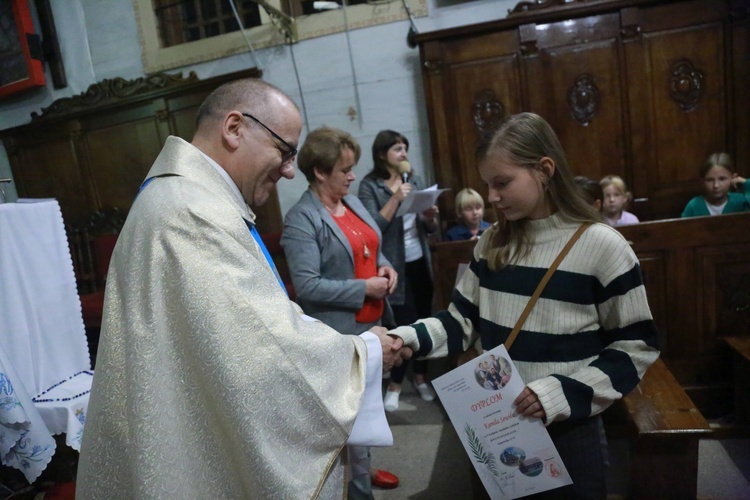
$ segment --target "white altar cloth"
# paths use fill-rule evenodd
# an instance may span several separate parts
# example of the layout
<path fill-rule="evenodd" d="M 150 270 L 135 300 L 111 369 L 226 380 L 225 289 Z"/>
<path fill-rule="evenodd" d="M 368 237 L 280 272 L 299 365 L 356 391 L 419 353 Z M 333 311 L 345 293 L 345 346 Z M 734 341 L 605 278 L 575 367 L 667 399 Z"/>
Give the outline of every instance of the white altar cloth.
<path fill-rule="evenodd" d="M 30 395 L 37 395 L 53 385 L 77 372 L 91 368 L 83 321 L 70 252 L 59 206 L 56 200 L 34 201 L 0 204 L 0 341 Z"/>
<path fill-rule="evenodd" d="M 66 433 L 66 444 L 76 450 L 80 450 L 87 408 L 93 375 L 93 371 L 82 371 L 75 374 L 63 383 L 33 398 L 37 409 L 52 434 Z"/>
<path fill-rule="evenodd" d="M 33 423 L 36 415 L 41 417 L 47 435 L 66 433 L 66 443 L 78 451 L 80 446 L 92 377 L 89 354 L 71 257 L 61 212 L 56 200 L 21 200 L 17 203 L 0 204 L 0 343 L 16 375 L 11 380 L 16 394 L 24 393 L 32 396 L 25 406 L 28 419 Z M 42 426 L 34 425 L 35 429 L 40 435 Z"/>

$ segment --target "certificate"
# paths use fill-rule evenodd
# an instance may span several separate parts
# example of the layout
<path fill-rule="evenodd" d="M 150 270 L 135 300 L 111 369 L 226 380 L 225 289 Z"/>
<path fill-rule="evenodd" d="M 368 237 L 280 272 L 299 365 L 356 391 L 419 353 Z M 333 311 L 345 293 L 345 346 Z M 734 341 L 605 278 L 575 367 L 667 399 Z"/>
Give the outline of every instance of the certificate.
<path fill-rule="evenodd" d="M 573 483 L 546 429 L 540 419 L 523 417 L 516 413 L 513 402 L 525 385 L 502 344 L 434 380 L 433 385 L 473 465 L 492 499 L 512 499 L 564 486 Z"/>
<path fill-rule="evenodd" d="M 450 188 L 438 189 L 437 184 L 420 191 L 410 191 L 407 196 L 400 205 L 395 216 L 401 216 L 410 213 L 420 213 L 429 209 L 436 204 L 437 199 L 441 193 Z"/>

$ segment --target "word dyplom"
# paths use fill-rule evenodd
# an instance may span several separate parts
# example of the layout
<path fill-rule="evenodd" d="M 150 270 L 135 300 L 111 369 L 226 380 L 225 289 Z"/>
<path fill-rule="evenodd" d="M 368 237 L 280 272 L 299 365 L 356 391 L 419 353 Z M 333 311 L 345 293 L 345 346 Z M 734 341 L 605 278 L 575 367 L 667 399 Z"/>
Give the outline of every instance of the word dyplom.
<path fill-rule="evenodd" d="M 498 402 L 502 401 L 503 398 L 501 393 L 496 393 L 491 396 L 475 403 L 471 405 L 471 411 L 474 412 L 478 411 Z"/>

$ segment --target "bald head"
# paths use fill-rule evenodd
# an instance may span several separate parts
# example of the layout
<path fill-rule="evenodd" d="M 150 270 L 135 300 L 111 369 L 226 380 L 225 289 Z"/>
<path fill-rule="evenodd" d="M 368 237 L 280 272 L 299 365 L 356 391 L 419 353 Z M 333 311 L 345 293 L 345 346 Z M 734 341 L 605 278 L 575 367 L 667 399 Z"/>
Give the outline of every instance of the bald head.
<path fill-rule="evenodd" d="M 205 134 L 207 130 L 223 120 L 227 113 L 233 110 L 237 110 L 250 113 L 262 120 L 273 122 L 273 102 L 288 101 L 298 112 L 298 109 L 291 99 L 278 88 L 268 82 L 255 78 L 249 78 L 234 81 L 221 85 L 210 94 L 199 107 L 196 118 L 196 135 Z"/>
<path fill-rule="evenodd" d="M 194 146 L 212 159 L 227 172 L 249 204 L 263 205 L 280 178 L 294 178 L 294 153 L 302 128 L 300 112 L 292 100 L 277 87 L 258 79 L 243 79 L 224 84 L 211 93 L 199 108 L 196 120 L 196 131 L 192 140 Z"/>

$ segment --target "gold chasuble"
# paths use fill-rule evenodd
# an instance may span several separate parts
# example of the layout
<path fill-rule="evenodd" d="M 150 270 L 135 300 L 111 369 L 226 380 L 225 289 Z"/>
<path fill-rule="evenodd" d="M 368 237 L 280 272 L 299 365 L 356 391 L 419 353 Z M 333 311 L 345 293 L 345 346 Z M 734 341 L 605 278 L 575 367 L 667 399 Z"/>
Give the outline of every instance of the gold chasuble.
<path fill-rule="evenodd" d="M 320 322 L 304 321 L 297 306 L 288 299 L 245 223 L 254 218 L 217 171 L 192 144 L 171 136 L 148 174 L 152 179 L 135 200 L 114 252 L 107 281 L 104 317 L 78 472 L 78 499 L 195 498 L 344 498 L 345 492 L 344 448 L 358 411 L 365 384 L 366 347 L 358 336 L 342 335 Z"/>

